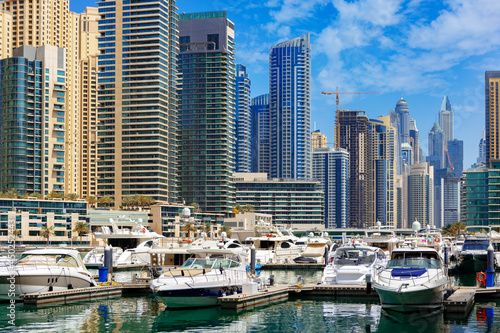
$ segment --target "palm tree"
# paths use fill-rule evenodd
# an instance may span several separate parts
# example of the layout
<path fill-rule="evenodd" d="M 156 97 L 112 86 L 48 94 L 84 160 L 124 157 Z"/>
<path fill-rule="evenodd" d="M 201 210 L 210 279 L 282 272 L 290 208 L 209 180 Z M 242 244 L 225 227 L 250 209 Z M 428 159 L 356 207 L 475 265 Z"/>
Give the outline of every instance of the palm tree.
<path fill-rule="evenodd" d="M 226 225 L 225 225 L 220 228 L 220 234 L 222 234 L 222 232 L 226 232 L 227 236 L 230 237 L 231 237 L 232 234 L 231 227 L 230 227 Z"/>
<path fill-rule="evenodd" d="M 200 211 L 200 205 L 198 203 L 194 202 L 188 205 L 193 207 L 193 213 L 199 213 Z"/>
<path fill-rule="evenodd" d="M 193 238 L 194 238 L 194 233 L 197 229 L 196 228 L 193 224 L 189 223 L 188 223 L 180 230 L 188 233 L 188 237 Z"/>
<path fill-rule="evenodd" d="M 47 245 L 49 245 L 50 236 L 54 235 L 54 230 L 53 232 L 54 226 L 46 227 L 47 226 L 42 226 L 41 229 L 41 236 L 45 238 L 47 238 Z"/>
<path fill-rule="evenodd" d="M 88 196 L 86 199 L 86 201 L 92 206 L 90 207 L 95 207 L 95 204 L 98 202 L 96 197 L 92 196 Z"/>
<path fill-rule="evenodd" d="M 101 204 L 109 208 L 110 204 L 113 203 L 113 199 L 111 197 L 107 196 L 104 196 L 100 198 L 99 197 L 98 202 Z"/>
<path fill-rule="evenodd" d="M 82 243 L 82 238 L 83 234 L 86 234 L 90 232 L 90 230 L 87 222 L 78 222 L 75 225 L 75 229 L 74 227 L 73 232 L 78 233 L 78 234 L 80 238 L 80 246 Z"/>
<path fill-rule="evenodd" d="M 73 201 L 74 201 L 79 198 L 78 194 L 74 193 L 70 193 L 65 196 L 66 200 Z"/>
<path fill-rule="evenodd" d="M 47 198 L 51 199 L 56 198 L 64 198 L 64 193 L 60 192 L 52 191 L 47 195 Z"/>
<path fill-rule="evenodd" d="M 8 191 L 4 192 L 3 196 L 7 198 L 14 198 L 16 199 L 20 197 L 20 193 L 19 192 L 17 189 L 13 188 L 14 189 L 9 189 Z"/>
<path fill-rule="evenodd" d="M 21 231 L 16 229 L 17 230 L 15 230 L 11 233 L 14 235 L 14 239 L 15 239 L 19 236 L 20 239 L 21 237 L 20 238 L 21 234 Z"/>
<path fill-rule="evenodd" d="M 251 204 L 247 204 L 243 207 L 243 211 L 246 212 L 254 212 L 254 208 Z"/>
<path fill-rule="evenodd" d="M 126 207 L 130 207 L 134 205 L 134 198 L 131 196 L 126 196 L 122 198 L 122 204 Z"/>

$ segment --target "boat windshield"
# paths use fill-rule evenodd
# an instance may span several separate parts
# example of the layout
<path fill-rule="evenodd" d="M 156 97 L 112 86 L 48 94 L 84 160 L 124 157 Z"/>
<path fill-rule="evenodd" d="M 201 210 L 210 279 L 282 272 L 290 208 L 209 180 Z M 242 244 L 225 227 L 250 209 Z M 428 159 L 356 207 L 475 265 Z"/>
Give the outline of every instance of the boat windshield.
<path fill-rule="evenodd" d="M 489 242 L 486 238 L 485 240 L 467 240 L 464 242 L 462 250 L 487 250 L 488 246 L 489 246 Z"/>
<path fill-rule="evenodd" d="M 16 263 L 16 265 L 44 265 L 64 267 L 79 267 L 78 263 L 72 256 L 65 254 L 24 254 Z"/>
<path fill-rule="evenodd" d="M 180 268 L 193 268 L 204 269 L 202 268 L 209 269 L 216 269 L 221 268 L 226 269 L 236 267 L 240 265 L 240 264 L 230 259 L 223 259 L 219 258 L 215 259 L 207 259 L 193 258 L 189 258 Z"/>
<path fill-rule="evenodd" d="M 365 264 L 370 265 L 375 261 L 376 257 L 376 253 L 372 251 L 353 249 L 338 249 L 335 254 L 334 261 L 335 264 L 346 266 L 344 265 L 359 265 Z"/>
<path fill-rule="evenodd" d="M 429 253 L 399 253 L 395 254 L 394 253 L 392 258 L 387 265 L 387 268 L 426 268 L 435 269 L 442 268 L 442 264 L 435 254 Z"/>

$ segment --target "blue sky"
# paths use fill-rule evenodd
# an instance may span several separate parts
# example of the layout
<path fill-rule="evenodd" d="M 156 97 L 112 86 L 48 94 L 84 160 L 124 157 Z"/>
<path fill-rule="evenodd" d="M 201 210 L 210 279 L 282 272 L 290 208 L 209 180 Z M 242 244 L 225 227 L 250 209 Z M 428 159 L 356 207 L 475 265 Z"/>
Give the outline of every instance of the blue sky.
<path fill-rule="evenodd" d="M 444 96 L 448 95 L 455 113 L 455 138 L 464 140 L 464 169 L 475 163 L 478 153 L 478 145 L 484 126 L 484 70 L 500 70 L 500 1 L 496 0 L 309 0 L 265 0 L 261 1 L 235 0 L 177 0 L 180 13 L 220 10 L 227 10 L 229 19 L 235 23 L 236 60 L 246 66 L 252 82 L 252 97 L 268 92 L 268 53 L 271 45 L 310 32 L 312 43 L 312 126 L 328 136 L 329 142 L 333 142 L 335 97 L 322 95 L 320 91 L 334 91 L 338 85 L 340 91 L 380 92 L 378 94 L 356 95 L 340 95 L 340 107 L 353 110 L 363 110 L 371 118 L 387 115 L 403 94 L 410 108 L 410 116 L 416 120 L 424 155 L 427 151 L 428 133 L 437 117 Z M 70 10 L 81 13 L 86 6 L 95 7 L 95 2 L 87 0 L 70 0 Z"/>

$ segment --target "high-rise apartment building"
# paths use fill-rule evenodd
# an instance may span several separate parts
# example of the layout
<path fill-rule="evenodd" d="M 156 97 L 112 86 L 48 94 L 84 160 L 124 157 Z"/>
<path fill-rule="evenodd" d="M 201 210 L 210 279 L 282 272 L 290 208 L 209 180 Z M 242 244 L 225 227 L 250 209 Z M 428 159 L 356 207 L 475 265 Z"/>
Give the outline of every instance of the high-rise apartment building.
<path fill-rule="evenodd" d="M 2 190 L 17 189 L 21 194 L 38 193 L 46 195 L 53 191 L 60 192 L 65 190 L 66 138 L 66 98 L 67 94 L 65 64 L 65 50 L 54 46 L 47 45 L 42 47 L 23 46 L 14 50 L 12 58 L 0 60 L 0 86 L 2 106 L 0 110 L 0 154 L 1 186 Z"/>
<path fill-rule="evenodd" d="M 270 51 L 270 103 L 271 125 L 271 178 L 298 179 L 309 179 L 311 175 L 311 135 L 310 124 L 311 104 L 310 97 L 311 75 L 311 52 L 310 35 L 306 34 L 301 36 L 278 44 L 272 47 Z"/>
<path fill-rule="evenodd" d="M 435 169 L 439 169 L 443 168 L 446 163 L 445 162 L 444 135 L 442 130 L 436 121 L 429 133 L 428 154 L 426 161 L 430 163 Z"/>
<path fill-rule="evenodd" d="M 449 161 L 447 160 L 447 166 L 451 169 L 450 162 L 453 166 L 452 170 L 454 174 L 454 177 L 459 178 L 463 177 L 463 141 L 455 139 L 448 142 L 447 146 L 448 152 Z"/>
<path fill-rule="evenodd" d="M 240 64 L 236 64 L 236 111 L 235 115 L 236 125 L 236 172 L 252 172 L 252 162 L 252 123 L 251 100 L 250 96 L 251 82 L 246 71 L 246 67 Z"/>
<path fill-rule="evenodd" d="M 486 167 L 490 167 L 492 161 L 500 160 L 500 127 L 499 123 L 500 115 L 500 105 L 498 102 L 500 95 L 499 87 L 500 79 L 500 71 L 485 71 L 485 124 L 486 132 L 485 130 L 486 148 Z"/>
<path fill-rule="evenodd" d="M 399 118 L 399 128 L 396 129 L 400 138 L 400 144 L 406 143 L 410 144 L 409 134 L 410 128 L 410 124 L 409 107 L 406 101 L 402 97 L 397 103 L 395 108 L 395 112 Z"/>
<path fill-rule="evenodd" d="M 178 50 L 176 0 L 154 0 L 146 2 L 140 1 L 131 5 L 129 0 L 105 0 L 98 3 L 100 17 L 99 28 L 98 87 L 99 91 L 98 112 L 98 194 L 112 197 L 116 206 L 120 205 L 124 197 L 136 194 L 150 196 L 162 203 L 176 200 L 177 184 L 177 137 L 176 56 Z"/>
<path fill-rule="evenodd" d="M 417 128 L 416 121 L 415 119 L 411 119 L 409 125 L 409 130 L 410 146 L 412 147 L 413 157 L 413 163 L 420 163 L 421 154 L 420 153 L 421 149 L 419 139 L 419 132 Z"/>
<path fill-rule="evenodd" d="M 415 221 L 420 222 L 422 226 L 434 226 L 434 167 L 426 162 L 424 163 L 415 164 L 410 167 L 408 178 L 408 222 L 410 225 Z"/>
<path fill-rule="evenodd" d="M 4 59 L 12 56 L 12 44 L 13 20 L 13 14 L 6 10 L 0 9 L 0 31 L 2 32 L 0 35 L 0 59 Z"/>
<path fill-rule="evenodd" d="M 373 120 L 369 120 L 368 177 L 368 221 L 373 227 L 378 220 L 384 226 L 397 226 L 397 195 L 395 187 L 396 165 L 396 129 L 390 125 L 390 117 L 386 116 Z"/>
<path fill-rule="evenodd" d="M 364 111 L 338 110 L 338 122 L 335 129 L 336 137 L 340 139 L 336 144 L 337 148 L 343 148 L 347 150 L 349 154 L 349 218 L 348 223 L 350 227 L 356 227 L 361 228 L 369 226 L 368 217 L 368 199 L 369 163 L 368 151 L 369 137 L 369 121 Z"/>
<path fill-rule="evenodd" d="M 444 142 L 446 143 L 454 139 L 454 114 L 452 110 L 451 103 L 447 95 L 443 99 L 443 100 L 439 114 L 439 124 L 443 132 L 444 136 Z"/>
<path fill-rule="evenodd" d="M 271 131 L 271 127 L 269 103 L 269 94 L 263 94 L 252 99 L 252 117 L 253 121 L 252 128 L 252 172 L 265 173 L 269 176 L 271 168 L 271 143 L 270 139 Z"/>
<path fill-rule="evenodd" d="M 79 129 L 78 134 L 80 146 L 79 158 L 80 162 L 79 167 L 80 197 L 85 198 L 90 196 L 97 197 L 98 193 L 97 188 L 98 176 L 97 171 L 98 165 L 97 146 L 98 142 L 97 133 L 97 110 L 98 92 L 97 88 L 98 62 L 98 39 L 100 35 L 98 27 L 98 21 L 100 17 L 97 8 L 93 8 L 87 7 L 84 13 L 78 15 L 79 23 L 79 53 L 80 81 L 79 85 L 80 89 L 79 118 Z"/>
<path fill-rule="evenodd" d="M 313 131 L 311 135 L 311 147 L 313 150 L 313 152 L 315 148 L 326 148 L 327 146 L 327 136 L 324 134 L 320 133 L 319 129 L 315 131 Z"/>
<path fill-rule="evenodd" d="M 319 189 L 324 192 L 325 204 L 325 228 L 329 229 L 338 228 L 348 228 L 348 204 L 349 154 L 346 149 L 338 148 L 331 148 L 315 148 L 312 153 L 313 159 L 313 173 L 312 178 L 320 182 Z"/>
<path fill-rule="evenodd" d="M 454 177 L 450 177 L 448 178 L 444 178 L 443 183 L 443 216 L 442 225 L 436 227 L 443 227 L 460 221 L 461 217 L 461 197 L 460 199 L 461 182 L 460 178 Z"/>
<path fill-rule="evenodd" d="M 198 203 L 202 211 L 230 215 L 234 202 L 235 191 L 233 175 L 234 171 L 236 135 L 235 122 L 235 103 L 234 24 L 228 19 L 225 11 L 179 15 L 179 35 L 180 51 L 178 57 L 179 81 L 178 91 L 179 95 L 179 165 L 180 197 L 188 203 Z"/>
<path fill-rule="evenodd" d="M 401 175 L 403 171 L 402 153 L 401 146 L 401 138 L 399 134 L 401 120 L 398 114 L 392 110 L 389 111 L 390 122 L 390 126 L 391 126 L 397 129 L 398 135 L 396 135 L 396 169 L 397 175 Z"/>
<path fill-rule="evenodd" d="M 79 130 L 79 107 L 80 101 L 78 44 L 79 46 L 78 31 L 78 15 L 69 11 L 69 0 L 5 0 L 0 3 L 0 9 L 9 11 L 13 16 L 11 38 L 11 47 L 15 48 L 25 45 L 36 47 L 51 45 L 65 49 L 66 69 L 66 82 L 67 92 L 65 100 L 65 118 L 65 148 L 66 152 L 65 165 L 65 185 L 61 192 L 70 193 L 79 193 L 80 178 L 78 173 L 80 165 L 79 154 L 81 148 L 78 134 Z"/>

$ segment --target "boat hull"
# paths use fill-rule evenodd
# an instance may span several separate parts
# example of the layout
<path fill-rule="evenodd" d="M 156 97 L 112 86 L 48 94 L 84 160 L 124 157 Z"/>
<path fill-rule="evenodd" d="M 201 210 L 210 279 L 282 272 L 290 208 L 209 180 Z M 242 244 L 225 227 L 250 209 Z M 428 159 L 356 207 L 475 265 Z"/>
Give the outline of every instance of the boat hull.
<path fill-rule="evenodd" d="M 474 273 L 487 270 L 487 254 L 461 254 L 459 258 L 458 269 L 461 273 Z"/>
<path fill-rule="evenodd" d="M 208 307 L 220 305 L 219 297 L 221 297 L 226 293 L 241 293 L 241 286 L 235 286 L 206 288 L 199 288 L 180 290 L 163 290 L 155 291 L 155 296 L 167 306 L 167 308 L 173 309 L 190 308 Z"/>
<path fill-rule="evenodd" d="M 408 312 L 417 311 L 423 309 L 434 309 L 442 307 L 447 284 L 442 284 L 430 289 L 423 287 L 421 289 L 408 291 L 400 291 L 393 289 L 385 288 L 382 286 L 374 284 L 374 289 L 378 292 L 383 308 L 389 309 L 400 312 Z"/>

